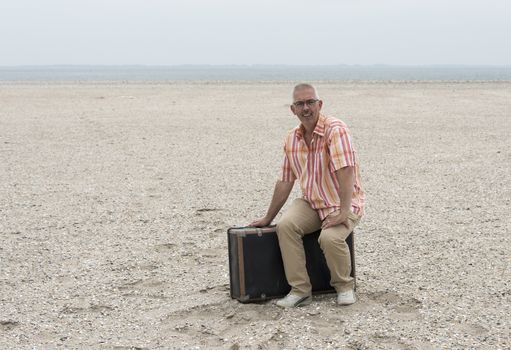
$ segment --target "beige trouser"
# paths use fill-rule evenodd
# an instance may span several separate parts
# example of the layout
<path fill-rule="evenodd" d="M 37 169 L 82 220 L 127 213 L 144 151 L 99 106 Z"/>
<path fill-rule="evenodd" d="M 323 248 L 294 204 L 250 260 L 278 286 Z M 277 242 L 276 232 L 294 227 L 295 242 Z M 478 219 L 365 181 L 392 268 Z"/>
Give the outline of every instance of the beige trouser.
<path fill-rule="evenodd" d="M 277 231 L 286 277 L 291 288 L 291 293 L 301 296 L 311 295 L 312 289 L 306 267 L 306 261 L 302 238 L 305 235 L 320 230 L 322 222 L 317 212 L 311 208 L 308 202 L 301 198 L 294 200 L 289 209 L 277 224 Z M 360 216 L 350 212 L 348 219 L 345 223 L 321 231 L 318 241 L 325 256 L 331 277 L 330 283 L 338 292 L 353 289 L 353 279 L 350 275 L 351 271 L 351 261 L 349 248 L 345 240 L 360 220 Z"/>

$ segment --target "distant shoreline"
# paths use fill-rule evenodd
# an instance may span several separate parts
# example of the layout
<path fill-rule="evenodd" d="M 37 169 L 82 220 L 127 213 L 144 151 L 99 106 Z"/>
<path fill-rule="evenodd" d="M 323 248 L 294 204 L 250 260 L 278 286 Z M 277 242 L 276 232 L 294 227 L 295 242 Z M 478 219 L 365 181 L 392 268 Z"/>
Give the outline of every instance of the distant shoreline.
<path fill-rule="evenodd" d="M 254 82 L 279 81 L 332 81 L 337 82 L 364 81 L 511 81 L 511 65 L 507 66 L 436 65 L 410 66 L 372 65 L 371 66 L 353 65 L 303 66 L 268 65 L 233 65 L 229 66 L 199 65 L 159 66 L 78 66 L 57 65 L 53 66 L 0 66 L 0 81 L 109 81 L 162 82 L 179 81 L 224 82 L 232 81 L 239 82 L 247 81 Z"/>
<path fill-rule="evenodd" d="M 166 65 L 122 64 L 118 65 L 102 64 L 59 64 L 37 65 L 24 65 L 0 65 L 0 69 L 7 68 L 81 68 L 85 67 L 94 68 L 154 68 L 159 69 L 163 68 L 168 69 L 182 69 L 205 68 L 219 69 L 230 68 L 254 68 L 258 69 L 277 68 L 327 68 L 331 67 L 344 68 L 362 67 L 369 68 L 387 68 L 391 67 L 406 68 L 417 68 L 419 67 L 434 68 L 511 68 L 511 64 L 503 65 L 467 64 L 435 64 L 413 65 L 376 64 L 336 64 L 314 65 L 263 64 L 186 64 Z"/>
<path fill-rule="evenodd" d="M 0 86 L 47 85 L 51 86 L 72 85 L 84 86 L 101 85 L 214 85 L 218 84 L 229 85 L 256 85 L 260 84 L 277 85 L 287 85 L 296 83 L 296 80 L 166 80 L 90 80 L 0 80 Z M 511 79 L 507 80 L 306 80 L 314 84 L 331 85 L 337 84 L 356 85 L 423 85 L 446 84 L 503 84 L 501 85 L 511 84 Z"/>

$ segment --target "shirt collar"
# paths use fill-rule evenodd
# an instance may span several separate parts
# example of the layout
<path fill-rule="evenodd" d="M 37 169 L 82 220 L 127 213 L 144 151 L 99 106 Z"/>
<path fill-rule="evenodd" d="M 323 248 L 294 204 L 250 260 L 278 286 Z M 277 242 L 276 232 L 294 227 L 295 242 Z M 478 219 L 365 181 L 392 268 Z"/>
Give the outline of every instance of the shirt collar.
<path fill-rule="evenodd" d="M 313 134 L 315 133 L 322 137 L 324 136 L 325 125 L 325 121 L 326 117 L 322 114 L 320 114 L 317 123 L 313 132 Z M 300 124 L 297 130 L 297 135 L 299 139 L 303 138 L 305 131 L 303 124 Z"/>

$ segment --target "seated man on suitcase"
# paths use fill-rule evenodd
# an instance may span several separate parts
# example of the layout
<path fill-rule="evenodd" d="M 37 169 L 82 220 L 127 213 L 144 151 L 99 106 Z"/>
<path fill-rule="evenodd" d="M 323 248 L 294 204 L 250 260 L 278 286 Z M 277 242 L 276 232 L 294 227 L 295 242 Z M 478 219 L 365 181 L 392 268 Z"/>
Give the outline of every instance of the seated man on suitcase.
<path fill-rule="evenodd" d="M 299 182 L 303 196 L 293 201 L 289 209 L 277 224 L 277 231 L 286 277 L 291 288 L 290 294 L 276 302 L 279 307 L 294 307 L 311 304 L 311 285 L 306 268 L 306 261 L 302 240 L 302 236 L 321 229 L 319 242 L 325 256 L 331 277 L 331 285 L 337 290 L 337 303 L 341 305 L 355 304 L 354 281 L 350 275 L 351 269 L 350 252 L 345 240 L 359 222 L 363 212 L 364 196 L 361 184 L 358 162 L 349 131 L 345 123 L 332 117 L 327 117 L 321 113 L 323 102 L 319 97 L 315 88 L 308 84 L 300 84 L 294 87 L 291 110 L 301 123 L 289 132 L 284 144 L 284 153 L 281 178 L 276 184 L 271 202 L 266 215 L 249 225 L 260 227 L 269 225 L 284 205 L 293 187 L 295 180 Z"/>

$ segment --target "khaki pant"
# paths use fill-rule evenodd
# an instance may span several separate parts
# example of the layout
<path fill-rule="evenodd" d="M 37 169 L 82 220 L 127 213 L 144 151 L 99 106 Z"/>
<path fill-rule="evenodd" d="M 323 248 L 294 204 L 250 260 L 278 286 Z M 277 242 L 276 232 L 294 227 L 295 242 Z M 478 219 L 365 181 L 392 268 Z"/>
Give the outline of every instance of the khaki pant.
<path fill-rule="evenodd" d="M 311 208 L 308 202 L 303 199 L 296 199 L 277 224 L 277 233 L 283 260 L 286 277 L 291 287 L 291 293 L 301 296 L 311 295 L 312 289 L 306 267 L 306 261 L 302 238 L 305 235 L 319 230 L 322 223 L 317 212 Z M 319 244 L 324 253 L 331 277 L 331 284 L 337 292 L 353 289 L 353 279 L 350 275 L 351 271 L 351 261 L 349 248 L 345 240 L 360 220 L 360 216 L 351 212 L 345 223 L 323 230 L 319 237 Z"/>

